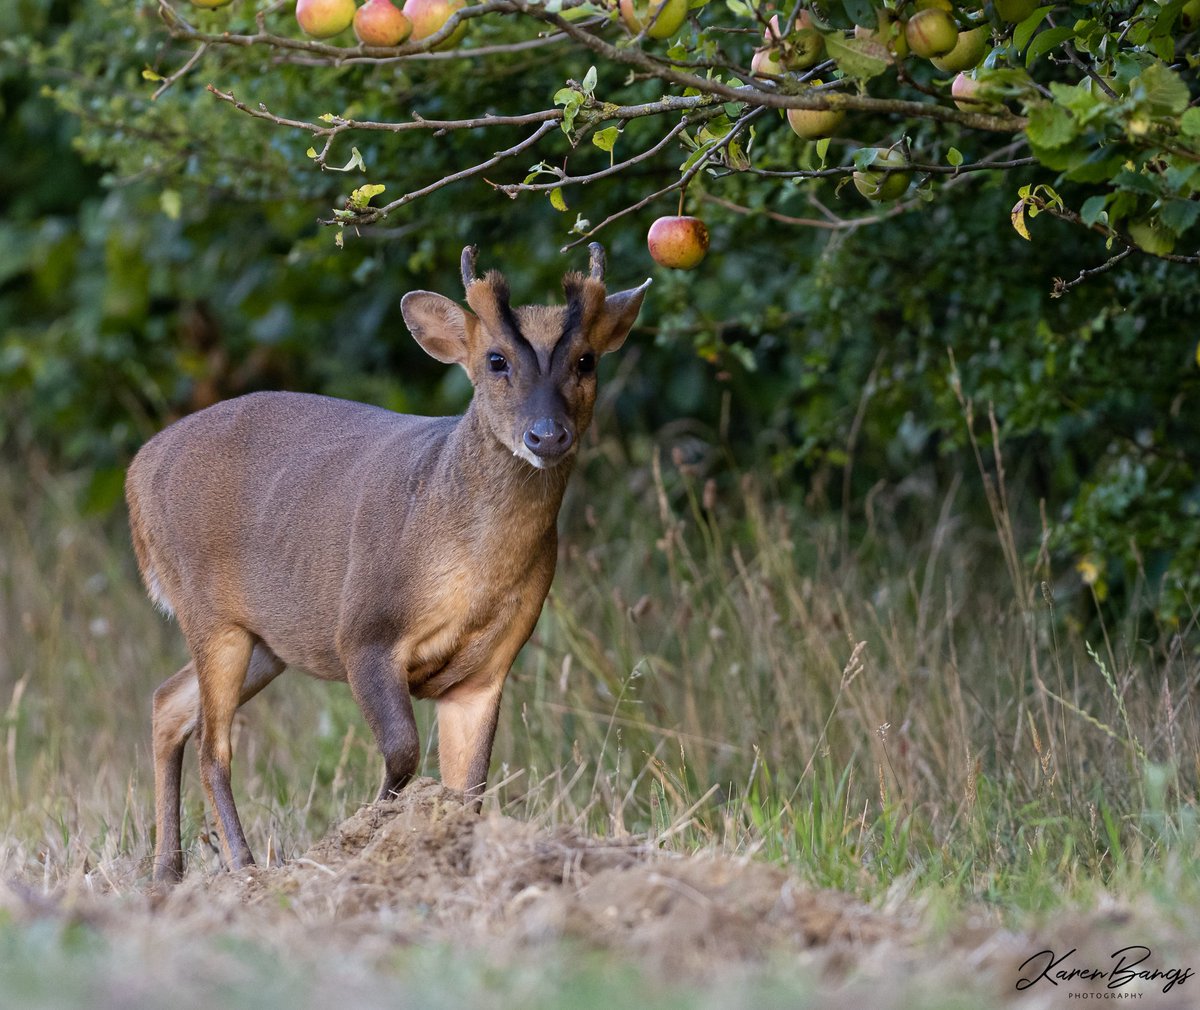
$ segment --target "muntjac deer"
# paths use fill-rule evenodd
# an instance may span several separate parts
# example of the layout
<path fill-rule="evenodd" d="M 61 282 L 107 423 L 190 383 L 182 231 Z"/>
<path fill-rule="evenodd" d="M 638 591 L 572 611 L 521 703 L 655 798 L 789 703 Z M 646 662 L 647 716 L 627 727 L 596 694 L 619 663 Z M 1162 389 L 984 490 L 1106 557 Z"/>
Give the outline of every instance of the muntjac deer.
<path fill-rule="evenodd" d="M 474 247 L 463 250 L 462 273 L 470 312 L 435 292 L 412 291 L 400 302 L 404 320 L 419 344 L 438 361 L 462 365 L 475 387 L 472 401 L 462 417 L 416 417 L 322 396 L 279 392 L 257 393 L 216 404 L 168 427 L 142 447 L 129 468 L 126 487 L 135 552 L 151 598 L 177 618 L 193 659 L 155 691 L 152 707 L 157 830 L 154 879 L 171 882 L 181 877 L 180 786 L 185 741 L 197 730 L 201 777 L 228 864 L 236 869 L 253 863 L 231 790 L 231 726 L 236 710 L 292 664 L 322 679 L 347 682 L 385 758 L 380 800 L 401 790 L 416 771 L 420 751 L 411 698 L 436 699 L 442 781 L 478 801 L 486 782 L 503 684 L 516 655 L 531 634 L 551 584 L 557 553 L 556 520 L 577 447 L 593 416 L 598 357 L 621 347 L 639 312 L 647 285 L 609 295 L 604 287 L 604 250 L 592 244 L 589 275 L 568 272 L 563 281 L 567 305 L 510 307 L 508 283 L 496 270 L 476 279 Z"/>

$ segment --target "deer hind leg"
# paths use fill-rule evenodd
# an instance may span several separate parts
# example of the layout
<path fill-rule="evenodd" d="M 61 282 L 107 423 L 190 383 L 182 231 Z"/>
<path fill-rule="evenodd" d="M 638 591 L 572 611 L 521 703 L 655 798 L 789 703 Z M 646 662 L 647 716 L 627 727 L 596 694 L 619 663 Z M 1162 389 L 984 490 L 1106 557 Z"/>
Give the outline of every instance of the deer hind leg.
<path fill-rule="evenodd" d="M 155 882 L 172 883 L 182 878 L 183 864 L 180 832 L 180 799 L 183 756 L 186 744 L 198 725 L 200 710 L 200 690 L 194 661 L 189 663 L 161 685 L 154 693 L 153 712 L 153 739 L 156 809 L 156 841 L 154 876 Z M 247 702 L 283 671 L 285 664 L 260 641 L 254 645 L 245 680 L 240 693 L 239 705 Z"/>
<path fill-rule="evenodd" d="M 175 882 L 182 876 L 183 866 L 180 833 L 180 795 L 183 755 L 186 742 L 195 730 L 199 705 L 199 689 L 194 663 L 190 662 L 154 691 L 152 725 L 155 791 L 156 843 L 154 866 L 155 882 Z"/>

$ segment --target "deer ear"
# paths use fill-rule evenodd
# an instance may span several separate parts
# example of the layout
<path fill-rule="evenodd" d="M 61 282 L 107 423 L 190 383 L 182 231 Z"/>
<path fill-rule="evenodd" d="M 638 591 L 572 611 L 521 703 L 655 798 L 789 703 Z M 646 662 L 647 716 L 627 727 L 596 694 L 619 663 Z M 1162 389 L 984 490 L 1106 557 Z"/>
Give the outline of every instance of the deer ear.
<path fill-rule="evenodd" d="M 401 302 L 402 315 L 414 338 L 429 355 L 441 362 L 466 366 L 470 340 L 476 317 L 445 296 L 428 291 L 415 291 L 405 295 Z"/>
<path fill-rule="evenodd" d="M 605 299 L 603 307 L 593 327 L 592 336 L 594 344 L 602 354 L 615 351 L 621 347 L 638 316 L 646 292 L 652 281 L 648 278 L 643 284 L 636 288 L 608 295 Z"/>

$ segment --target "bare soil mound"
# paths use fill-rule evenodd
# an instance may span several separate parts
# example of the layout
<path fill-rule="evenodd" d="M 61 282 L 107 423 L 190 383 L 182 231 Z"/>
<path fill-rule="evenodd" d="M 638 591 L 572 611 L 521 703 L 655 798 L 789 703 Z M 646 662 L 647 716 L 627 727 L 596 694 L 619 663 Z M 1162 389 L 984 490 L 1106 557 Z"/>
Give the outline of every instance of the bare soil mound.
<path fill-rule="evenodd" d="M 819 948 L 838 959 L 852 953 L 857 961 L 872 944 L 902 945 L 914 923 L 904 916 L 879 913 L 842 894 L 805 888 L 780 868 L 747 860 L 711 855 L 683 858 L 644 844 L 600 841 L 567 828 L 546 829 L 496 814 L 481 817 L 463 806 L 460 796 L 428 778 L 412 783 L 398 799 L 363 807 L 301 857 L 277 868 L 255 868 L 206 880 L 191 878 L 160 901 L 157 912 L 185 916 L 204 890 L 206 905 L 292 919 L 296 925 L 330 924 L 330 938 L 374 937 L 403 942 L 473 939 L 527 944 L 564 939 L 635 954 L 642 964 L 695 977 L 726 963 L 760 960 L 772 953 Z"/>

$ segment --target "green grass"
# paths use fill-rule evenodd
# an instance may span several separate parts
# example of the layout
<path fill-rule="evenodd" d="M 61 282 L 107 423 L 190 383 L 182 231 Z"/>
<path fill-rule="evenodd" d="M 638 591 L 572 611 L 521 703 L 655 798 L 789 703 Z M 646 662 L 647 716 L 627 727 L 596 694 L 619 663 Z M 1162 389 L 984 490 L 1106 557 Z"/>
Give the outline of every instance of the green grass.
<path fill-rule="evenodd" d="M 714 850 L 779 862 L 805 880 L 882 903 L 914 898 L 952 925 L 969 910 L 990 909 L 995 922 L 1023 923 L 1029 914 L 1090 905 L 1109 895 L 1158 901 L 1168 913 L 1200 898 L 1200 832 L 1197 825 L 1200 657 L 1197 629 L 1103 624 L 1075 572 L 1057 572 L 998 495 L 990 528 L 964 514 L 956 487 L 941 493 L 928 480 L 877 491 L 851 523 L 803 509 L 799 493 L 721 471 L 702 451 L 636 465 L 606 443 L 594 448 L 568 494 L 559 573 L 538 629 L 510 675 L 492 768 L 491 804 L 520 819 L 576 825 L 601 835 L 643 834 L 679 851 Z M 0 476 L 0 718 L 0 874 L 52 891 L 82 880 L 122 893 L 144 882 L 153 838 L 148 715 L 151 690 L 186 660 L 178 630 L 155 613 L 138 584 L 121 517 L 82 517 L 72 481 L 10 471 Z M 236 729 L 235 789 L 253 850 L 295 855 L 374 793 L 380 768 L 374 746 L 346 689 L 288 673 L 245 709 Z M 217 866 L 193 764 L 185 776 L 184 838 L 193 863 Z M 6 972 L 42 934 L 9 923 L 2 931 Z M 426 773 L 436 773 L 429 706 L 420 706 Z"/>

